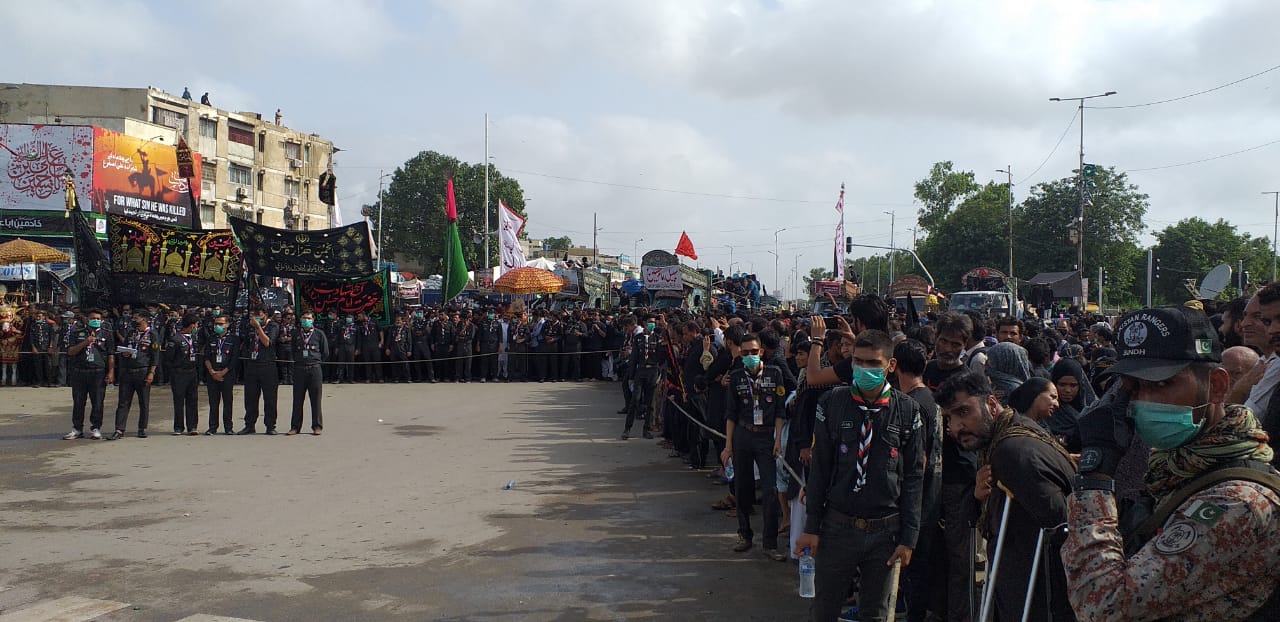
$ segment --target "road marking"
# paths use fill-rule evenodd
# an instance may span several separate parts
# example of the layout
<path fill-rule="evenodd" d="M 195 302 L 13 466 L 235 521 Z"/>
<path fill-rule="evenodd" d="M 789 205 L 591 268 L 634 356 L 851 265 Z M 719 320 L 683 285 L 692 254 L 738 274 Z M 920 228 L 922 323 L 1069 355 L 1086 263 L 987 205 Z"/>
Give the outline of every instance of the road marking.
<path fill-rule="evenodd" d="M 216 616 L 205 614 L 196 614 L 177 621 L 175 622 L 257 622 L 257 621 L 240 618 L 227 617 L 223 616 Z"/>
<path fill-rule="evenodd" d="M 0 622 L 85 622 L 94 618 L 128 607 L 127 603 L 92 599 L 75 596 L 68 596 L 54 600 L 42 602 L 27 608 L 10 613 L 0 614 Z"/>

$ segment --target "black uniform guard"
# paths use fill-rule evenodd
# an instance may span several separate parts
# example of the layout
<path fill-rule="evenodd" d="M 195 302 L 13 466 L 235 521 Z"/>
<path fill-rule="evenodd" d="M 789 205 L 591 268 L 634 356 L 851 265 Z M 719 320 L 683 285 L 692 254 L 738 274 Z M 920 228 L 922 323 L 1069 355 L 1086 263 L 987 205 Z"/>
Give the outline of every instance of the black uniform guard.
<path fill-rule="evenodd" d="M 196 329 L 198 321 L 194 315 L 189 315 L 182 321 L 182 325 L 170 335 L 164 351 L 166 363 L 165 368 L 169 372 L 174 410 L 173 435 L 196 435 L 198 422 L 198 375 L 200 351 Z"/>
<path fill-rule="evenodd" d="M 510 342 L 508 360 L 508 371 L 510 380 L 525 381 L 529 376 L 530 362 L 529 357 L 531 328 L 526 316 L 523 312 L 513 318 L 509 325 Z"/>
<path fill-rule="evenodd" d="M 454 350 L 455 362 L 455 382 L 469 382 L 471 376 L 473 359 L 475 354 L 476 332 L 476 326 L 468 317 L 462 317 L 455 330 L 455 346 Z"/>
<path fill-rule="evenodd" d="M 73 431 L 63 438 L 70 439 L 82 438 L 86 400 L 91 404 L 90 421 L 92 438 L 101 439 L 100 429 L 104 418 L 103 405 L 106 385 L 114 380 L 114 358 L 110 355 L 115 349 L 115 341 L 111 330 L 104 327 L 100 312 L 90 312 L 86 326 L 78 326 L 68 335 L 66 353 L 70 361 L 69 365 L 73 404 L 72 415 Z"/>
<path fill-rule="evenodd" d="M 357 358 L 362 363 L 360 366 L 363 372 L 363 378 L 365 382 L 382 382 L 381 357 L 381 352 L 383 348 L 383 336 L 377 320 L 361 313 L 357 321 Z"/>
<path fill-rule="evenodd" d="M 652 421 L 651 413 L 654 393 L 661 366 L 665 358 L 665 353 L 661 348 L 658 336 L 654 334 L 655 324 L 650 319 L 646 324 L 643 332 L 638 333 L 632 337 L 631 358 L 630 364 L 635 384 L 634 393 L 631 406 L 628 410 L 622 440 L 628 439 L 632 425 L 637 417 L 641 420 L 644 439 L 653 438 L 648 426 Z"/>
<path fill-rule="evenodd" d="M 387 346 L 383 352 L 387 353 L 391 368 L 391 375 L 395 382 L 410 382 L 410 365 L 408 361 L 412 358 L 413 348 L 413 337 L 406 318 L 402 315 L 398 315 L 393 325 L 388 328 L 384 342 Z"/>
<path fill-rule="evenodd" d="M 728 390 L 725 429 L 729 444 L 720 457 L 726 461 L 731 460 L 736 474 L 734 485 L 737 502 L 738 538 L 733 550 L 743 552 L 751 548 L 753 540 L 750 516 L 755 494 L 753 465 L 758 468 L 762 486 L 763 524 L 762 545 L 767 556 L 782 562 L 787 556 L 777 548 L 780 507 L 776 489 L 777 470 L 775 457 L 780 454 L 781 429 L 786 416 L 784 405 L 787 391 L 782 371 L 776 366 L 764 364 L 759 357 L 761 352 L 758 337 L 744 338 L 741 349 L 743 368 L 731 372 Z"/>
<path fill-rule="evenodd" d="M 55 329 L 53 325 L 48 322 L 44 311 L 38 311 L 25 336 L 31 354 L 32 382 L 33 386 L 52 386 L 51 377 L 51 355 L 54 347 Z"/>
<path fill-rule="evenodd" d="M 546 373 L 545 380 L 555 382 L 562 380 L 560 367 L 561 363 L 560 355 L 564 333 L 564 324 L 555 315 L 548 315 L 543 328 L 543 342 L 541 348 L 541 356 Z"/>
<path fill-rule="evenodd" d="M 354 383 L 354 362 L 357 340 L 357 327 L 354 323 L 354 318 L 348 316 L 343 319 L 341 327 L 336 331 L 336 358 L 338 371 L 335 377 L 341 383 Z"/>
<path fill-rule="evenodd" d="M 431 355 L 430 338 L 431 326 L 423 311 L 415 311 L 411 325 L 413 345 L 411 358 L 415 361 L 412 366 L 414 382 L 433 382 L 435 377 Z"/>
<path fill-rule="evenodd" d="M 849 387 L 836 387 L 820 398 L 815 415 L 814 443 L 807 499 L 804 535 L 797 540 L 797 552 L 810 547 L 816 554 L 816 598 L 812 606 L 814 621 L 836 621 L 852 578 L 860 570 L 859 620 L 884 621 L 894 604 L 889 602 L 891 567 L 896 560 L 908 565 L 920 531 L 923 487 L 923 414 L 918 403 L 888 386 L 884 375 L 893 351 L 892 340 L 880 330 L 867 330 L 860 334 L 854 348 Z"/>
<path fill-rule="evenodd" d="M 497 381 L 497 360 L 499 348 L 502 341 L 503 326 L 495 317 L 493 313 L 489 313 L 480 325 L 477 338 L 479 353 L 479 367 L 477 374 L 480 382 Z"/>
<path fill-rule="evenodd" d="M 563 325 L 563 336 L 561 348 L 560 378 L 565 381 L 578 381 L 582 379 L 581 358 L 582 346 L 587 330 L 586 324 L 572 315 L 567 315 Z"/>
<path fill-rule="evenodd" d="M 221 421 L 224 434 L 233 434 L 233 391 L 238 363 L 238 338 L 229 334 L 227 317 L 215 316 L 210 335 L 202 348 L 202 366 L 205 371 L 206 385 L 209 407 L 209 423 L 205 435 L 217 434 L 219 425 L 219 410 L 221 406 Z"/>
<path fill-rule="evenodd" d="M 293 356 L 293 395 L 291 421 L 288 435 L 295 435 L 300 432 L 303 420 L 303 399 L 310 399 L 312 430 L 313 435 L 320 435 L 323 427 L 321 398 L 322 394 L 322 379 L 321 362 L 327 359 L 329 351 L 327 338 L 324 332 L 314 328 L 313 316 L 309 311 L 302 315 L 300 322 L 301 326 L 294 329 L 293 340 L 294 345 Z"/>
<path fill-rule="evenodd" d="M 255 434 L 259 413 L 259 398 L 261 398 L 263 419 L 267 434 L 274 434 L 277 422 L 277 409 L 279 378 L 275 358 L 276 345 L 280 334 L 280 324 L 268 319 L 264 310 L 257 309 L 250 320 L 241 349 L 241 356 L 245 365 L 244 418 L 244 427 L 238 434 Z"/>
<path fill-rule="evenodd" d="M 110 440 L 123 439 L 130 409 L 135 395 L 138 401 L 139 413 L 137 433 L 138 438 L 146 438 L 149 419 L 149 400 L 150 388 L 154 378 L 160 351 L 160 344 L 149 324 L 147 314 L 138 311 L 133 317 L 132 326 L 123 330 L 124 340 L 116 349 L 120 372 L 117 378 L 119 382 L 118 403 L 115 415 L 115 431 Z"/>
<path fill-rule="evenodd" d="M 439 318 L 432 328 L 431 333 L 431 339 L 432 355 L 435 366 L 435 376 L 438 380 L 447 381 L 451 376 L 452 360 L 455 344 L 455 337 L 457 317 L 456 312 L 451 317 L 442 310 Z"/>

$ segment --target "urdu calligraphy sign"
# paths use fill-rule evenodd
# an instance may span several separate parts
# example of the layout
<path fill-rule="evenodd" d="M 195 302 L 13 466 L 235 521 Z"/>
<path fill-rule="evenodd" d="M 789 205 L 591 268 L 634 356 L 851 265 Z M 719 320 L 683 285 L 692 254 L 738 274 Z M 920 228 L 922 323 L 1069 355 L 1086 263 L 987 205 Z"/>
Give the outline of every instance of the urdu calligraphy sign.
<path fill-rule="evenodd" d="M 354 315 L 363 312 L 384 322 L 387 322 L 389 272 L 383 271 L 364 278 L 344 281 L 332 281 L 316 280 L 300 281 L 297 285 L 297 312 L 311 311 L 318 314 L 322 314 L 334 311 L 342 315 Z"/>
<path fill-rule="evenodd" d="M 363 221 L 348 226 L 321 230 L 299 231 L 274 228 L 233 217 L 230 222 L 243 250 L 247 268 L 255 275 L 289 278 L 338 280 L 365 277 L 374 271 L 368 224 Z"/>
<path fill-rule="evenodd" d="M 108 231 L 112 279 L 118 302 L 174 302 L 191 305 L 231 305 L 234 301 L 243 259 L 230 230 L 191 231 L 110 215 Z"/>

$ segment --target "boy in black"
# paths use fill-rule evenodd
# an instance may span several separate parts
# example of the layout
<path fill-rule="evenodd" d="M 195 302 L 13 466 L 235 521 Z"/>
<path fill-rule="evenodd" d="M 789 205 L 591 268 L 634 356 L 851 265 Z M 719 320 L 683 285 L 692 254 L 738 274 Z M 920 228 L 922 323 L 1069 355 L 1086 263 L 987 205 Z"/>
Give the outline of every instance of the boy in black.
<path fill-rule="evenodd" d="M 233 399 L 239 344 L 238 339 L 229 333 L 229 319 L 215 311 L 209 335 L 203 346 L 201 363 L 204 370 L 209 407 L 209 425 L 204 435 L 217 435 L 219 424 L 218 412 L 221 405 L 223 434 L 234 434 L 232 417 Z"/>
<path fill-rule="evenodd" d="M 169 373 L 174 410 L 173 435 L 197 435 L 198 415 L 198 374 L 200 349 L 196 332 L 198 317 L 192 314 L 184 317 L 177 329 L 170 333 L 164 352 L 165 363 L 164 367 Z"/>
<path fill-rule="evenodd" d="M 114 382 L 115 359 L 112 355 L 115 349 L 115 340 L 111 330 L 103 326 L 102 314 L 97 310 L 88 313 L 87 326 L 77 325 L 68 333 L 65 352 L 69 360 L 69 382 L 72 389 L 73 407 L 72 412 L 73 430 L 62 438 L 69 440 L 83 438 L 84 411 L 87 400 L 91 405 L 90 422 L 91 428 L 90 437 L 96 440 L 103 439 L 100 430 L 104 418 L 103 407 L 106 385 Z"/>
<path fill-rule="evenodd" d="M 120 368 L 118 402 L 115 418 L 115 431 L 109 440 L 118 440 L 124 437 L 127 419 L 135 395 L 138 400 L 139 413 L 137 438 L 147 438 L 146 430 L 149 419 L 149 395 L 151 385 L 154 381 L 160 350 L 159 340 L 150 326 L 148 313 L 139 311 L 132 315 L 132 324 L 121 329 L 124 339 L 117 347 L 117 356 Z"/>

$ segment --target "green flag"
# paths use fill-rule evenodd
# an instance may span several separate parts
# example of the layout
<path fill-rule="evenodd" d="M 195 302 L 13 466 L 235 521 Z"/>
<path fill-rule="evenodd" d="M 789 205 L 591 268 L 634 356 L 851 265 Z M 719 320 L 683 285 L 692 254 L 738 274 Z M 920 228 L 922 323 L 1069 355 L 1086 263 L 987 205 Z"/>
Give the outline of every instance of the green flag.
<path fill-rule="evenodd" d="M 447 180 L 447 210 L 448 228 L 444 253 L 444 268 L 442 276 L 442 301 L 449 301 L 465 288 L 468 280 L 468 273 L 458 231 L 457 218 L 456 199 L 453 179 L 451 175 Z"/>

